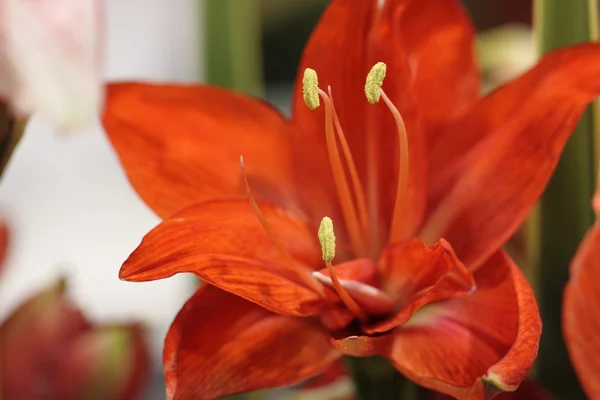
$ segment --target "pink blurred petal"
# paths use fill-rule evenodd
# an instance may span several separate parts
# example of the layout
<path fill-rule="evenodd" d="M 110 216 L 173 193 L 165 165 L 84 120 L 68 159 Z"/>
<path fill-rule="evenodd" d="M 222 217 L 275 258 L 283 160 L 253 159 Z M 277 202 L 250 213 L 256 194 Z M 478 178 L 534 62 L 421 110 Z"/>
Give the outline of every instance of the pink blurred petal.
<path fill-rule="evenodd" d="M 99 0 L 56 0 L 51 2 L 34 0 L 0 0 L 0 95 L 10 103 L 15 113 L 26 116 L 34 113 L 38 113 L 51 120 L 63 129 L 75 129 L 91 121 L 99 112 L 103 96 L 101 82 L 100 48 L 101 42 L 101 12 Z"/>

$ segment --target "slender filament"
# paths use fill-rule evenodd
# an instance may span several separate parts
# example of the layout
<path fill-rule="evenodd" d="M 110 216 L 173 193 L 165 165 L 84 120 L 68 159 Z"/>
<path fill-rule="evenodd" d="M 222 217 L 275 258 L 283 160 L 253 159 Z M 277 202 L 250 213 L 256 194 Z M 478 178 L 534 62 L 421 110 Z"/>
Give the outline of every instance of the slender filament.
<path fill-rule="evenodd" d="M 330 261 L 326 261 L 326 265 L 334 288 L 341 300 L 350 312 L 363 322 L 365 322 L 368 320 L 368 316 L 361 308 L 358 304 L 351 296 L 342 285 L 338 279 L 333 269 L 333 267 Z"/>
<path fill-rule="evenodd" d="M 369 237 L 370 239 L 366 201 L 362 185 L 360 181 L 355 163 L 336 111 L 334 100 L 332 94 L 330 86 L 328 92 L 330 98 L 335 128 L 345 158 L 353 188 L 359 220 L 361 225 L 363 239 L 366 247 L 369 248 Z"/>
<path fill-rule="evenodd" d="M 366 153 L 366 189 L 368 212 L 370 231 L 370 248 L 371 252 L 370 256 L 373 258 L 377 257 L 380 248 L 381 234 L 380 228 L 379 193 L 380 188 L 379 177 L 379 166 L 378 161 L 380 152 L 379 147 L 378 134 L 375 125 L 375 120 L 372 114 L 368 112 L 366 122 L 366 141 L 365 145 Z"/>
<path fill-rule="evenodd" d="M 312 271 L 297 263 L 277 238 L 272 228 L 260 210 L 252 194 L 245 170 L 243 156 L 240 156 L 240 163 L 242 176 L 246 194 L 254 212 L 269 237 L 272 241 L 289 268 L 309 287 L 322 295 L 324 294 L 323 287 L 312 276 Z"/>
<path fill-rule="evenodd" d="M 318 89 L 319 94 L 323 100 L 325 108 L 325 128 L 327 148 L 331 167 L 336 188 L 344 218 L 354 252 L 357 257 L 362 257 L 366 255 L 366 247 L 361 234 L 360 225 L 356 208 L 353 203 L 348 183 L 336 141 L 333 119 L 332 104 L 327 94 L 323 90 Z"/>
<path fill-rule="evenodd" d="M 396 197 L 393 209 L 392 220 L 390 230 L 389 241 L 394 242 L 402 239 L 403 234 L 402 229 L 407 206 L 407 195 L 409 171 L 409 154 L 408 141 L 406 129 L 404 122 L 398 110 L 382 89 L 380 89 L 382 98 L 394 117 L 397 129 L 399 144 L 399 152 L 398 179 Z"/>

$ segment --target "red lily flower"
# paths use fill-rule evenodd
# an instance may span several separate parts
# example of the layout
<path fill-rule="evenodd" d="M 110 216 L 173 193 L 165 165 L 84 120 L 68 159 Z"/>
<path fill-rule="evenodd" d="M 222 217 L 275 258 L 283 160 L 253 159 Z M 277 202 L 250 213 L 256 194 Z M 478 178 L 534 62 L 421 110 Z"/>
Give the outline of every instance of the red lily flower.
<path fill-rule="evenodd" d="M 304 104 L 301 81 L 296 86 L 292 116 L 289 121 L 264 103 L 215 87 L 124 83 L 110 85 L 103 123 L 132 184 L 145 202 L 165 220 L 149 233 L 120 269 L 120 278 L 132 281 L 148 281 L 190 271 L 206 282 L 183 307 L 167 334 L 163 359 L 169 399 L 207 399 L 255 389 L 294 384 L 326 370 L 341 354 L 385 356 L 400 372 L 421 385 L 463 399 L 479 399 L 499 390 L 515 391 L 536 357 L 541 327 L 536 301 L 521 271 L 500 248 L 515 231 L 542 192 L 583 109 L 600 90 L 600 45 L 587 44 L 551 53 L 528 73 L 484 98 L 479 97 L 479 79 L 472 52 L 474 30 L 457 1 L 444 0 L 404 0 L 370 1 L 332 0 L 308 43 L 300 67 L 316 69 L 322 89 L 323 107 L 312 112 Z M 326 214 L 337 224 L 336 266 L 322 261 L 315 231 Z M 381 60 L 388 66 L 382 103 L 370 106 L 362 93 L 368 69 Z M 240 172 L 239 155 L 247 162 L 247 186 Z"/>
<path fill-rule="evenodd" d="M 600 318 L 595 310 L 600 309 L 600 223 L 597 219 L 593 227 L 588 231 L 571 263 L 569 281 L 565 288 L 563 300 L 562 328 L 570 358 L 582 387 L 589 398 L 594 399 L 600 398 L 600 361 L 597 356 L 600 352 Z M 592 202 L 592 206 L 598 218 L 600 214 L 600 190 L 597 191 Z"/>
<path fill-rule="evenodd" d="M 65 282 L 61 281 L 34 295 L 22 304 L 0 323 L 0 398 L 7 400 L 75 400 L 81 399 L 128 400 L 139 398 L 147 372 L 149 358 L 145 344 L 144 331 L 139 324 L 95 326 L 83 314 L 65 295 Z M 4 224 L 0 224 L 0 268 L 5 254 L 8 235 Z"/>

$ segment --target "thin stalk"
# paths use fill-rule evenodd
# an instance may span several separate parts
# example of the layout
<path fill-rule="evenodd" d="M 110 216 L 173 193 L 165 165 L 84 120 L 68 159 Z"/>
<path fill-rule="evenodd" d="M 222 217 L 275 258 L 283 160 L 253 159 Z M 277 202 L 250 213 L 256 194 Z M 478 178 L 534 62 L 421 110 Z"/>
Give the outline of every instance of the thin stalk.
<path fill-rule="evenodd" d="M 416 385 L 409 381 L 400 374 L 391 366 L 387 360 L 379 357 L 359 358 L 346 356 L 345 359 L 348 373 L 351 376 L 356 388 L 356 400 L 365 400 L 396 399 L 410 400 L 417 398 L 419 392 Z"/>
<path fill-rule="evenodd" d="M 566 147 L 561 159 L 540 204 L 541 230 L 540 244 L 541 248 L 540 257 L 541 266 L 539 299 L 544 328 L 540 345 L 538 372 L 538 379 L 558 398 L 573 400 L 585 399 L 571 366 L 565 346 L 561 326 L 562 297 L 564 286 L 568 279 L 568 267 L 580 241 L 588 228 L 594 220 L 589 204 L 594 189 L 595 171 L 593 159 L 594 147 L 594 115 L 591 108 L 584 113 L 581 121 Z M 587 0 L 535 0 L 535 16 L 534 25 L 541 55 L 556 48 L 580 42 L 589 41 L 598 23 L 597 16 L 590 15 L 590 6 Z"/>
<path fill-rule="evenodd" d="M 260 5 L 258 0 L 203 0 L 204 4 L 205 47 L 204 55 L 205 73 L 205 81 L 214 84 L 257 96 L 263 94 L 261 37 L 260 16 Z"/>

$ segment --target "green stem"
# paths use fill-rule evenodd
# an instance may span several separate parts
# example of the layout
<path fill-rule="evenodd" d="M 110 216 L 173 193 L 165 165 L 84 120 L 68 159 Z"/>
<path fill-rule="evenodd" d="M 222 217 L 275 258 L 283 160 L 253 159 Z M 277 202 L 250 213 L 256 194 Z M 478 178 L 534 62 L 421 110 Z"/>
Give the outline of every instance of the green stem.
<path fill-rule="evenodd" d="M 593 156 L 594 115 L 590 109 L 584 113 L 580 123 L 566 147 L 561 159 L 541 202 L 541 219 L 540 258 L 542 269 L 540 280 L 540 309 L 544 325 L 540 348 L 538 371 L 538 378 L 557 397 L 572 400 L 585 399 L 569 361 L 561 328 L 562 293 L 568 278 L 568 267 L 581 239 L 593 221 L 593 214 L 588 204 L 593 194 L 595 178 Z M 586 0 L 536 0 L 535 26 L 541 54 L 557 48 L 580 42 L 588 41 L 594 32 L 590 27 L 597 24 L 597 16 L 590 15 L 589 5 Z"/>
<path fill-rule="evenodd" d="M 348 372 L 352 378 L 356 388 L 358 400 L 400 399 L 407 400 L 413 400 L 418 399 L 419 394 L 419 390 L 418 386 L 409 381 L 400 374 L 391 366 L 387 360 L 379 357 L 362 358 L 350 357 L 345 357 Z"/>
<path fill-rule="evenodd" d="M 204 0 L 205 26 L 205 48 L 204 57 L 206 70 L 205 77 L 206 82 L 250 94 L 261 95 L 263 91 L 261 44 L 260 11 L 259 0 Z"/>

